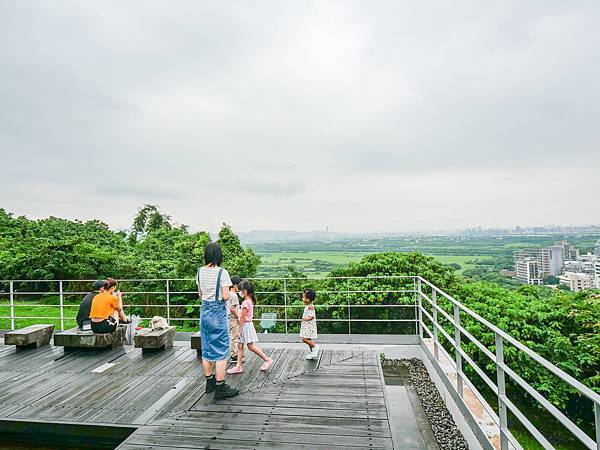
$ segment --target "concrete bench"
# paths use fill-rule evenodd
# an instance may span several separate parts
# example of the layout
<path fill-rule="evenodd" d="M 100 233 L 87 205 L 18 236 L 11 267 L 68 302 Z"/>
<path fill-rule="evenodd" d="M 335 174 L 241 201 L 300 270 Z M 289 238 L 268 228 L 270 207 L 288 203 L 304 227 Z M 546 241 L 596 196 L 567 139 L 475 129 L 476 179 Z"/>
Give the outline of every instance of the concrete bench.
<path fill-rule="evenodd" d="M 54 346 L 63 346 L 66 351 L 85 348 L 94 349 L 116 348 L 124 345 L 126 326 L 117 326 L 116 331 L 112 333 L 100 334 L 93 333 L 92 331 L 80 331 L 77 327 L 55 334 L 54 339 Z"/>
<path fill-rule="evenodd" d="M 51 324 L 40 324 L 38 325 L 33 325 L 17 330 L 9 332 L 4 335 L 4 339 L 5 345 L 15 345 L 18 350 L 29 348 L 35 348 L 48 345 L 53 334 L 55 325 Z"/>
<path fill-rule="evenodd" d="M 202 356 L 201 342 L 201 338 L 200 333 L 194 333 L 191 337 L 191 348 L 196 350 L 197 352 L 197 356 L 200 357 Z"/>
<path fill-rule="evenodd" d="M 153 330 L 149 328 L 141 330 L 136 333 L 134 338 L 135 348 L 142 348 L 142 352 L 144 353 L 148 351 L 163 350 L 169 349 L 173 347 L 173 342 L 175 334 L 175 326 L 169 326 L 168 328 L 156 330 Z"/>

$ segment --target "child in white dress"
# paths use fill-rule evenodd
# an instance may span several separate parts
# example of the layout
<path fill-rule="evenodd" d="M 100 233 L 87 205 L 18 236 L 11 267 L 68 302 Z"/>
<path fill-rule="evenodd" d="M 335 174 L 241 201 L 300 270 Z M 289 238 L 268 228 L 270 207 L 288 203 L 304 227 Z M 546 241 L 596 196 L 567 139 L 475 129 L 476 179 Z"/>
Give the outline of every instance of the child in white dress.
<path fill-rule="evenodd" d="M 309 348 L 309 353 L 306 357 L 306 359 L 317 359 L 319 350 L 319 346 L 312 341 L 317 338 L 317 334 L 316 311 L 313 303 L 316 297 L 315 291 L 311 289 L 303 290 L 302 299 L 305 305 L 300 330 L 300 337 L 302 338 L 303 342 L 307 344 Z"/>

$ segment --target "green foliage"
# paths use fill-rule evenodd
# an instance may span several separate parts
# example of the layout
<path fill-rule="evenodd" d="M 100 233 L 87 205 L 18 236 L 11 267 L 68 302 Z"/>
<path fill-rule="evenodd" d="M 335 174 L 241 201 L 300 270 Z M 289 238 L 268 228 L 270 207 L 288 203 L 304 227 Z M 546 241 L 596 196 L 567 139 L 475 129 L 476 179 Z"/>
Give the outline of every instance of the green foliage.
<path fill-rule="evenodd" d="M 251 248 L 243 248 L 238 237 L 234 234 L 229 225 L 224 223 L 219 233 L 219 237 L 218 242 L 223 251 L 224 257 L 224 262 L 223 266 L 228 270 L 231 275 L 238 275 L 244 278 L 253 277 L 256 275 L 257 269 L 260 263 L 260 258 L 255 254 Z"/>
<path fill-rule="evenodd" d="M 159 206 L 147 204 L 137 210 L 139 211 L 134 218 L 129 241 L 134 242 L 139 238 L 144 238 L 149 232 L 161 230 L 161 228 L 170 229 L 173 227 L 170 216 L 161 212 Z"/>
<path fill-rule="evenodd" d="M 169 216 L 160 212 L 157 205 L 145 205 L 136 215 L 131 233 L 137 237 L 131 240 L 125 232 L 110 230 L 106 224 L 96 220 L 87 222 L 73 221 L 52 217 L 40 220 L 29 220 L 24 217 L 16 218 L 0 208 L 0 279 L 91 279 L 109 277 L 124 278 L 193 278 L 198 267 L 203 264 L 204 247 L 212 240 L 207 232 L 190 233 L 186 226 L 172 227 Z M 234 273 L 247 277 L 255 276 L 260 260 L 250 248 L 243 248 L 230 227 L 225 224 L 219 234 L 219 242 L 223 248 L 225 259 L 224 266 Z"/>

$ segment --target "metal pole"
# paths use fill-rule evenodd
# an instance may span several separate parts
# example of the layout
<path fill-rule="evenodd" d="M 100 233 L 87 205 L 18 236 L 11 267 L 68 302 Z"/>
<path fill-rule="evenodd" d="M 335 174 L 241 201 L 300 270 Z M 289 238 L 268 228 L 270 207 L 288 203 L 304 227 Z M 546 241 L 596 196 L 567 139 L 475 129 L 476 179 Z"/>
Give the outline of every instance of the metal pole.
<path fill-rule="evenodd" d="M 60 311 L 60 315 L 61 331 L 64 331 L 64 316 L 63 299 L 64 301 L 63 294 L 63 282 L 61 279 L 59 282 L 59 293 Z"/>
<path fill-rule="evenodd" d="M 596 438 L 597 449 L 600 450 L 600 404 L 598 403 L 594 403 L 595 418 L 595 422 Z"/>
<path fill-rule="evenodd" d="M 284 281 L 284 313 L 285 331 L 286 336 L 288 333 L 288 322 L 287 303 L 287 281 L 284 277 L 283 283 Z"/>
<path fill-rule="evenodd" d="M 350 297 L 350 280 L 351 279 L 347 278 L 347 302 L 348 322 L 348 326 L 349 334 L 351 334 L 351 316 Z"/>
<path fill-rule="evenodd" d="M 167 318 L 167 322 L 169 326 L 170 324 L 170 286 L 169 279 L 167 279 L 166 282 L 166 292 Z"/>
<path fill-rule="evenodd" d="M 418 325 L 419 335 L 422 341 L 423 337 L 423 333 L 424 333 L 422 322 L 423 318 L 422 308 L 423 310 L 422 301 L 422 287 L 421 278 L 417 279 L 418 299 Z"/>
<path fill-rule="evenodd" d="M 507 425 L 507 409 L 504 400 L 506 396 L 505 383 L 505 373 L 503 369 L 504 360 L 503 345 L 503 338 L 497 333 L 495 333 L 496 362 L 498 397 L 500 439 L 501 450 L 508 450 Z M 595 416 L 598 423 L 598 415 Z"/>
<path fill-rule="evenodd" d="M 15 330 L 15 325 L 14 304 L 14 282 L 10 280 L 10 318 L 11 330 Z"/>
<path fill-rule="evenodd" d="M 463 391 L 463 382 L 462 375 L 463 377 L 462 364 L 462 357 L 459 350 L 461 349 L 461 334 L 459 329 L 460 321 L 459 307 L 455 303 L 454 308 L 454 324 L 455 346 L 455 358 L 457 374 L 457 390 L 460 397 L 462 398 L 464 394 Z"/>
<path fill-rule="evenodd" d="M 436 307 L 437 305 L 437 291 L 434 289 L 432 289 L 432 299 L 433 309 L 432 313 L 433 317 L 433 322 L 434 330 L 433 328 L 434 340 L 434 357 L 437 362 L 439 359 L 439 352 L 438 321 L 438 312 Z"/>

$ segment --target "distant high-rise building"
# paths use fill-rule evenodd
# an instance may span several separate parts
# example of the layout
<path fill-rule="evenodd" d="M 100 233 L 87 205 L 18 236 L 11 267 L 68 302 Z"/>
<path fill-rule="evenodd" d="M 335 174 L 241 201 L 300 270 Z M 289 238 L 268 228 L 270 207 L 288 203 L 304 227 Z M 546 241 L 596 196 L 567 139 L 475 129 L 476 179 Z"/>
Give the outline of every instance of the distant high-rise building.
<path fill-rule="evenodd" d="M 518 266 L 521 267 L 521 274 L 524 274 L 525 262 L 532 261 L 537 262 L 537 274 L 536 278 L 544 279 L 550 276 L 556 276 L 562 274 L 563 259 L 562 255 L 563 250 L 562 247 L 555 246 L 543 248 L 519 250 L 514 252 L 515 270 L 517 273 L 517 279 L 527 284 L 540 284 L 538 283 L 531 283 L 529 278 L 524 278 L 520 276 Z"/>
<path fill-rule="evenodd" d="M 559 284 L 568 286 L 570 290 L 575 292 L 579 292 L 586 289 L 594 289 L 594 276 L 589 274 L 570 272 L 568 272 L 563 275 L 559 275 Z"/>
<path fill-rule="evenodd" d="M 540 264 L 538 260 L 534 258 L 525 257 L 520 259 L 515 260 L 515 267 L 516 279 L 525 284 L 536 285 L 542 285 L 544 277 L 541 276 L 540 268 Z"/>
<path fill-rule="evenodd" d="M 579 257 L 579 250 L 577 249 L 571 244 L 567 241 L 564 240 L 555 242 L 554 246 L 562 248 L 562 255 L 563 261 L 576 261 Z"/>
<path fill-rule="evenodd" d="M 600 258 L 596 261 L 595 266 L 595 275 L 594 273 L 595 279 L 595 287 L 596 289 L 600 289 Z"/>

